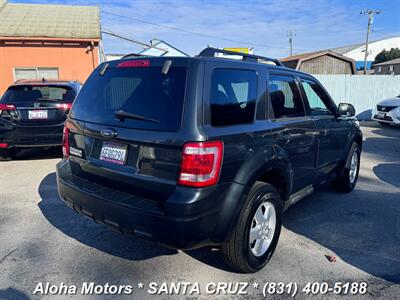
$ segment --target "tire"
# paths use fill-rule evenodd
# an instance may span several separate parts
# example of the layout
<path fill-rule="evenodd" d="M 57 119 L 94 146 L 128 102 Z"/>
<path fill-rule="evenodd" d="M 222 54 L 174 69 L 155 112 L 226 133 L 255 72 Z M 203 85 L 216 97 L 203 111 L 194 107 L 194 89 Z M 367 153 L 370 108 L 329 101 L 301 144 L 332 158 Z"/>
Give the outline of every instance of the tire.
<path fill-rule="evenodd" d="M 359 173 L 360 163 L 360 154 L 361 154 L 359 145 L 353 141 L 352 147 L 351 147 L 343 169 L 342 170 L 339 177 L 338 177 L 332 181 L 333 186 L 335 190 L 339 192 L 346 193 L 351 192 L 355 188 L 357 181 Z M 357 164 L 353 170 L 350 169 L 353 163 L 353 157 L 355 156 L 357 160 Z M 355 171 L 354 178 L 351 174 L 352 171 Z"/>
<path fill-rule="evenodd" d="M 222 245 L 221 250 L 224 259 L 228 266 L 237 271 L 243 273 L 253 273 L 261 269 L 267 264 L 275 250 L 280 236 L 282 217 L 282 202 L 279 193 L 272 185 L 261 182 L 256 182 L 250 191 L 233 232 L 229 240 Z M 254 218 L 256 213 L 260 208 L 263 212 L 263 207 L 265 212 L 267 208 L 272 216 L 275 211 L 275 223 L 272 218 L 263 225 L 258 225 Z M 259 238 L 250 243 L 250 228 L 255 232 L 262 232 L 254 228 L 267 228 L 266 231 L 269 231 L 268 238 L 263 239 Z M 264 247 L 256 248 L 256 242 L 260 243 L 265 241 Z M 267 223 L 272 227 L 273 223 L 275 224 L 274 229 L 268 228 Z M 260 250 L 257 256 L 254 252 L 257 249 Z M 266 221 L 266 219 L 261 220 Z"/>
<path fill-rule="evenodd" d="M 12 160 L 16 158 L 16 149 L 14 148 L 9 148 L 5 149 L 0 149 L 0 161 L 7 161 Z"/>

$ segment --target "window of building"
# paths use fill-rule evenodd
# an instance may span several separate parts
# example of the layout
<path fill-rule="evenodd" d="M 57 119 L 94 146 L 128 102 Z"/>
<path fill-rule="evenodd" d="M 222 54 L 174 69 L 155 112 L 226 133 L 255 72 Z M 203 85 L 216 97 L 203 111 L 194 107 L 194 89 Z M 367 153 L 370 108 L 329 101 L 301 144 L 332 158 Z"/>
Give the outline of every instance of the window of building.
<path fill-rule="evenodd" d="M 394 71 L 394 65 L 389 65 L 389 71 L 392 72 Z"/>
<path fill-rule="evenodd" d="M 15 68 L 14 71 L 14 80 L 25 79 L 30 79 L 39 80 L 44 78 L 47 79 L 58 79 L 59 77 L 59 72 L 58 68 L 48 68 L 38 67 L 34 67 L 32 68 Z"/>
<path fill-rule="evenodd" d="M 224 126 L 229 125 L 251 123 L 254 119 L 256 99 L 257 97 L 257 76 L 256 71 L 226 69 L 216 69 L 213 74 L 212 79 L 212 86 L 210 103 L 211 107 L 211 126 Z"/>
<path fill-rule="evenodd" d="M 380 73 L 382 72 L 382 67 L 380 66 L 378 66 L 378 71 L 377 69 L 378 73 Z"/>
<path fill-rule="evenodd" d="M 272 75 L 268 83 L 268 90 L 275 117 L 276 119 L 290 117 L 298 117 L 305 116 L 305 112 L 299 89 L 298 88 L 295 79 L 292 77 L 288 76 Z"/>

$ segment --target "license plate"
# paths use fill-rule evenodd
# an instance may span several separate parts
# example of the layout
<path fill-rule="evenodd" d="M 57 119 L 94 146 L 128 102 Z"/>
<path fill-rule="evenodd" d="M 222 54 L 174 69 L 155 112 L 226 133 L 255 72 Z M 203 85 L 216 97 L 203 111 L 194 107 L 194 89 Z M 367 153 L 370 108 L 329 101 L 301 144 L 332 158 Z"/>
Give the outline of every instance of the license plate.
<path fill-rule="evenodd" d="M 385 118 L 386 117 L 386 113 L 382 112 L 378 112 L 378 116 L 377 114 L 378 118 Z"/>
<path fill-rule="evenodd" d="M 48 117 L 48 111 L 46 110 L 30 110 L 28 113 L 28 118 L 31 119 L 47 119 Z"/>
<path fill-rule="evenodd" d="M 127 146 L 125 145 L 114 143 L 108 142 L 104 142 L 100 153 L 100 160 L 106 161 L 122 165 L 124 165 L 126 161 L 127 153 Z"/>

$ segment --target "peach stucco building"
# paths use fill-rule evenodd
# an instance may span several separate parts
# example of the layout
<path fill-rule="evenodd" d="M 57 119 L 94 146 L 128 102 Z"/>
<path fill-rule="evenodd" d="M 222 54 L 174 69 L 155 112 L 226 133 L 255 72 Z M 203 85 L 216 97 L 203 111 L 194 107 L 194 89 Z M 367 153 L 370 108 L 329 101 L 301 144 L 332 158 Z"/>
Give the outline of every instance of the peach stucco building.
<path fill-rule="evenodd" d="M 99 62 L 100 22 L 100 12 L 98 7 L 84 6 L 34 4 L 11 3 L 4 0 L 0 0 L 0 97 L 10 84 L 19 79 L 59 79 L 78 80 L 83 83 Z"/>

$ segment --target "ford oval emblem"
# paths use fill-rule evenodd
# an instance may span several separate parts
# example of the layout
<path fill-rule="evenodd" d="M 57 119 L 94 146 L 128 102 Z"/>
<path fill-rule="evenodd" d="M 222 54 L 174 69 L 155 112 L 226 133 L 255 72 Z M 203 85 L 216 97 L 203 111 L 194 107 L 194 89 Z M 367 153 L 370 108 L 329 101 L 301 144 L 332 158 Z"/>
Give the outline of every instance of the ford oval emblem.
<path fill-rule="evenodd" d="M 117 132 L 113 129 L 104 129 L 100 131 L 100 132 L 103 137 L 110 138 L 115 137 L 117 136 Z"/>

